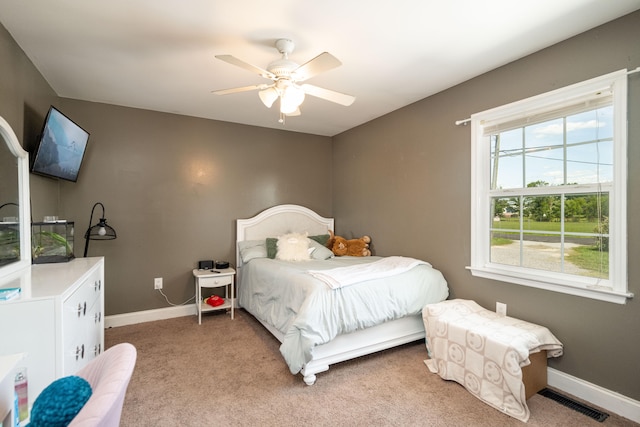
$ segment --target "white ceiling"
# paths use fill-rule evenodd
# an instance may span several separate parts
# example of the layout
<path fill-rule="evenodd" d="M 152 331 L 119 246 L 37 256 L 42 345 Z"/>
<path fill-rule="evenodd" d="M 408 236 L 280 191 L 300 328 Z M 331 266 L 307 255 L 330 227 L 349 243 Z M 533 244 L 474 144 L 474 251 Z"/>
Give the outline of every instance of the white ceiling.
<path fill-rule="evenodd" d="M 639 0 L 245 0 L 1 0 L 0 20 L 59 96 L 313 134 L 332 136 L 640 8 Z M 255 91 L 219 96 L 210 91 L 270 82 L 257 75 L 214 58 L 215 55 L 228 54 L 262 68 L 280 56 L 273 44 L 280 38 L 291 38 L 297 46 L 290 58 L 300 65 L 326 50 L 342 61 L 344 65 L 312 78 L 307 83 L 356 96 L 355 104 L 346 107 L 307 95 L 301 116 L 287 118 L 284 125 L 278 123 L 277 103 L 267 110 Z"/>

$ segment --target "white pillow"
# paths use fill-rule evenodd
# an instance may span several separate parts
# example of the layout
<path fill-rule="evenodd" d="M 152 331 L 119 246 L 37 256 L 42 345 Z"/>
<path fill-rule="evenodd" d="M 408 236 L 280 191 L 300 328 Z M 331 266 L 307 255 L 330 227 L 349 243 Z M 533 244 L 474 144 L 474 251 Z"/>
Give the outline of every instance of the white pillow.
<path fill-rule="evenodd" d="M 267 250 L 265 240 L 247 240 L 238 242 L 239 251 L 243 263 L 246 263 L 255 258 L 267 258 Z"/>
<path fill-rule="evenodd" d="M 308 233 L 301 234 L 299 233 L 290 233 L 278 237 L 276 258 L 281 260 L 292 261 L 299 261 L 310 260 L 309 241 L 307 237 Z"/>
<path fill-rule="evenodd" d="M 310 243 L 309 246 L 312 250 L 311 254 L 311 258 L 317 260 L 324 260 L 335 257 L 332 251 L 315 240 L 309 239 Z"/>

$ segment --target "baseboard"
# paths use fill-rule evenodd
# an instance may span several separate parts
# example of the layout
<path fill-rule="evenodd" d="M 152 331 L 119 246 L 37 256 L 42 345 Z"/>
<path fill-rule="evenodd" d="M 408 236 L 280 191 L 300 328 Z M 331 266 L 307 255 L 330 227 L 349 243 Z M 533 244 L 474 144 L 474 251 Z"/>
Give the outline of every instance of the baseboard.
<path fill-rule="evenodd" d="M 547 368 L 548 380 L 548 385 L 606 410 L 635 422 L 640 423 L 640 402 L 604 388 L 575 377 L 552 368 Z"/>
<path fill-rule="evenodd" d="M 196 311 L 195 304 L 188 304 L 179 306 L 128 313 L 115 315 L 105 316 L 105 328 L 124 326 L 146 322 L 172 318 L 192 315 L 196 315 Z"/>

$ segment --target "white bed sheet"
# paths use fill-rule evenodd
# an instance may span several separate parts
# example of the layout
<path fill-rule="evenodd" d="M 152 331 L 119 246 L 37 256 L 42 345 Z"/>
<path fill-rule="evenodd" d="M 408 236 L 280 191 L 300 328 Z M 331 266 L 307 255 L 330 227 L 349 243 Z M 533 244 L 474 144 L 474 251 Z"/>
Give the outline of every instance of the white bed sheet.
<path fill-rule="evenodd" d="M 292 262 L 263 258 L 254 259 L 243 265 L 238 294 L 239 304 L 257 318 L 281 332 L 284 336 L 280 350 L 292 374 L 297 374 L 312 357 L 314 347 L 328 342 L 339 335 L 366 328 L 410 315 L 419 314 L 425 305 L 445 300 L 448 295 L 448 286 L 441 272 L 428 265 L 419 265 L 397 276 L 371 280 L 337 289 L 330 289 L 326 284 L 306 272 L 310 270 L 321 270 L 371 262 L 382 258 L 375 257 L 339 257 L 323 260 Z"/>

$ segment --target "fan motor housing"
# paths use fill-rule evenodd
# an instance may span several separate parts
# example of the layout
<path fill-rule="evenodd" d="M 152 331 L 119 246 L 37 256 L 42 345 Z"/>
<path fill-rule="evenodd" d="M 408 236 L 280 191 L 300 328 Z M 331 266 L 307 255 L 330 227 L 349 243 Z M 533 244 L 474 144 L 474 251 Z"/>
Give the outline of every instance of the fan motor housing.
<path fill-rule="evenodd" d="M 278 77 L 289 77 L 293 70 L 297 69 L 299 66 L 298 64 L 288 59 L 283 58 L 273 61 L 268 65 L 267 70 L 273 74 Z"/>

